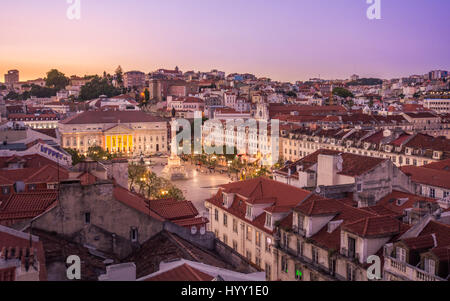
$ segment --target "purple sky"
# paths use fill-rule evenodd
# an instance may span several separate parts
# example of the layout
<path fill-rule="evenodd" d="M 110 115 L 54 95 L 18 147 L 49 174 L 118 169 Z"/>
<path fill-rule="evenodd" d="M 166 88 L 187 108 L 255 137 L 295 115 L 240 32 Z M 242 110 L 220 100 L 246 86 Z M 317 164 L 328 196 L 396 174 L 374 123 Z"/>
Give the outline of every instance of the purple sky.
<path fill-rule="evenodd" d="M 80 75 L 107 72 L 113 72 L 119 63 L 125 70 L 136 69 L 147 72 L 163 67 L 174 68 L 177 64 L 182 71 L 195 70 L 208 71 L 215 68 L 228 72 L 248 72 L 278 80 L 292 81 L 308 79 L 312 77 L 333 78 L 347 78 L 354 73 L 361 75 L 387 78 L 425 73 L 432 69 L 450 69 L 450 24 L 448 16 L 450 0 L 382 0 L 382 20 L 368 20 L 366 16 L 368 5 L 365 0 L 223 0 L 81 0 L 81 21 L 67 20 L 66 13 L 68 6 L 65 0 L 2 0 L 0 15 L 0 74 L 4 74 L 8 69 L 18 68 L 21 72 L 21 79 L 43 77 L 50 68 L 57 68 L 68 75 L 76 74 Z"/>

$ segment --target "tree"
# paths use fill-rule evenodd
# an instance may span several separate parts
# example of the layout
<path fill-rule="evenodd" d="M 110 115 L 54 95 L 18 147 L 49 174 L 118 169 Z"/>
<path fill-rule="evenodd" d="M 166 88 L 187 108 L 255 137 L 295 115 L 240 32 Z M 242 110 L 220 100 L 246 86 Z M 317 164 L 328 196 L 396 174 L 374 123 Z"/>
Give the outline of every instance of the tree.
<path fill-rule="evenodd" d="M 297 98 L 297 94 L 295 92 L 291 91 L 287 92 L 286 94 L 288 97 L 292 97 Z"/>
<path fill-rule="evenodd" d="M 93 146 L 88 149 L 87 156 L 91 159 L 95 161 L 107 160 L 111 160 L 111 159 L 123 157 L 123 153 L 114 153 L 112 154 L 103 149 L 102 147 L 98 146 Z"/>
<path fill-rule="evenodd" d="M 128 176 L 130 183 L 130 191 L 136 182 L 137 183 L 143 182 L 143 179 L 146 175 L 147 169 L 145 165 L 141 162 L 137 163 L 133 163 L 129 164 L 128 171 Z"/>
<path fill-rule="evenodd" d="M 77 150 L 69 148 L 66 148 L 65 151 L 71 155 L 72 159 L 72 165 L 74 166 L 78 164 L 86 159 L 84 155 L 80 154 Z"/>
<path fill-rule="evenodd" d="M 102 78 L 95 76 L 90 82 L 85 85 L 81 87 L 80 96 L 80 100 L 89 100 L 97 98 L 101 95 L 105 95 L 108 97 L 119 95 L 121 91 L 110 84 L 107 78 Z"/>
<path fill-rule="evenodd" d="M 335 89 L 334 87 L 332 94 L 344 98 L 353 98 L 354 96 L 350 91 L 344 88 L 340 87 L 336 87 Z"/>
<path fill-rule="evenodd" d="M 122 86 L 123 84 L 123 71 L 121 66 L 120 65 L 116 68 L 115 73 L 116 79 L 118 84 L 120 85 L 118 86 Z"/>
<path fill-rule="evenodd" d="M 17 93 L 13 91 L 12 91 L 8 93 L 5 98 L 7 100 L 18 100 L 20 95 Z"/>
<path fill-rule="evenodd" d="M 144 92 L 145 98 L 144 96 L 145 102 L 146 103 L 148 103 L 150 99 L 150 94 L 148 88 L 146 88 Z"/>
<path fill-rule="evenodd" d="M 47 71 L 47 76 L 45 80 L 46 82 L 46 86 L 52 88 L 56 88 L 54 89 L 60 90 L 64 89 L 69 83 L 70 79 L 56 69 L 53 69 L 48 72 Z"/>
<path fill-rule="evenodd" d="M 49 98 L 56 95 L 58 91 L 58 89 L 57 88 L 43 87 L 36 85 L 33 84 L 31 87 L 30 94 L 38 98 Z"/>

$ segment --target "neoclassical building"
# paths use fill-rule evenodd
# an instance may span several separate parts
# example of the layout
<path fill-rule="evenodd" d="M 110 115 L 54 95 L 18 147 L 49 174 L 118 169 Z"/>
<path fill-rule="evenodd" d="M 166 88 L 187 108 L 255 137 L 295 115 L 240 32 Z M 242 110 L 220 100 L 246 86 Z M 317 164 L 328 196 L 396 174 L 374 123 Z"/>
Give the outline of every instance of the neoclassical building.
<path fill-rule="evenodd" d="M 61 144 L 64 148 L 70 148 L 78 150 L 82 153 L 86 153 L 91 146 L 100 146 L 104 149 L 112 153 L 119 152 L 130 155 L 147 155 L 159 152 L 164 153 L 168 151 L 168 132 L 167 123 L 164 119 L 139 111 L 87 111 L 60 122 L 59 129 L 62 141 Z"/>

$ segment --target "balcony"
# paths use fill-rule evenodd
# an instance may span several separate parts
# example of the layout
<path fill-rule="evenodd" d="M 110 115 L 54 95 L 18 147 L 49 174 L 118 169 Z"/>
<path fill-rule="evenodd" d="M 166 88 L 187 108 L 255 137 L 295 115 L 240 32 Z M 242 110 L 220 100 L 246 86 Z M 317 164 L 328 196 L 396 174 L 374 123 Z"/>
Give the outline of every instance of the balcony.
<path fill-rule="evenodd" d="M 293 230 L 294 233 L 304 237 L 306 236 L 306 230 L 300 227 L 296 226 L 295 227 L 294 225 Z"/>
<path fill-rule="evenodd" d="M 341 255 L 348 258 L 353 260 L 359 262 L 359 254 L 357 253 L 353 250 L 349 250 L 346 248 L 341 248 Z"/>
<path fill-rule="evenodd" d="M 392 274 L 404 280 L 409 281 L 428 281 L 426 282 L 435 281 L 446 281 L 446 280 L 438 276 L 429 273 L 419 268 L 398 260 L 395 258 L 386 255 L 385 259 L 384 272 L 387 273 Z"/>

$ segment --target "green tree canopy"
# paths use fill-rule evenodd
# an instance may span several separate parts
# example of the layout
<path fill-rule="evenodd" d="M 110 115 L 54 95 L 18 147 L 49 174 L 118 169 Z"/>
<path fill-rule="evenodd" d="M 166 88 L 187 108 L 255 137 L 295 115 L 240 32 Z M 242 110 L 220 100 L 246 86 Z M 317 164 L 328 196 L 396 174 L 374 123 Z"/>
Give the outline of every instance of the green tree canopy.
<path fill-rule="evenodd" d="M 108 97 L 119 95 L 121 91 L 110 84 L 107 78 L 102 78 L 95 76 L 92 80 L 81 88 L 80 95 L 80 100 L 89 100 L 97 98 L 101 95 L 105 95 Z"/>
<path fill-rule="evenodd" d="M 71 155 L 72 159 L 72 165 L 74 166 L 83 161 L 86 159 L 84 155 L 80 154 L 77 150 L 69 148 L 66 148 L 65 151 Z"/>
<path fill-rule="evenodd" d="M 334 87 L 332 94 L 344 98 L 349 98 L 347 97 L 353 98 L 354 96 L 350 91 L 344 88 L 340 87 L 336 87 L 335 89 Z"/>
<path fill-rule="evenodd" d="M 52 88 L 54 88 L 58 90 L 62 90 L 63 89 L 69 84 L 70 80 L 69 78 L 65 76 L 65 74 L 60 72 L 56 69 L 53 69 L 48 72 L 47 71 L 47 76 L 45 80 L 46 82 L 46 86 Z"/>
<path fill-rule="evenodd" d="M 116 79 L 119 85 L 122 86 L 123 84 L 123 71 L 121 66 L 119 65 L 115 71 L 115 73 Z"/>

